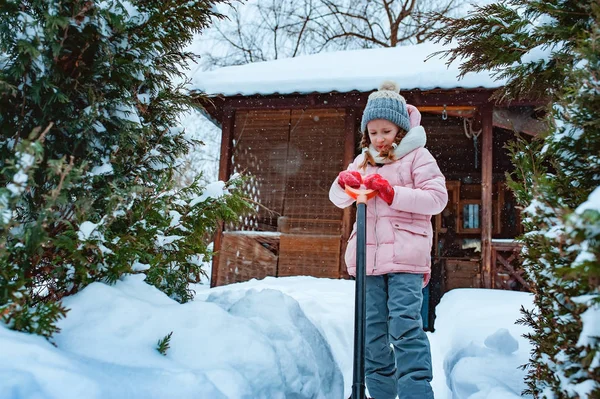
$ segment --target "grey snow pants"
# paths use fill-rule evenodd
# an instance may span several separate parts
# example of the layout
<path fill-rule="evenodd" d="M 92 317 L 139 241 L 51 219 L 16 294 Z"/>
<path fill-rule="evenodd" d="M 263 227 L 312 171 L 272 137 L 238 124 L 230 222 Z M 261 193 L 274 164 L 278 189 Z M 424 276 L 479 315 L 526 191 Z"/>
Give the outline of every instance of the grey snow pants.
<path fill-rule="evenodd" d="M 370 396 L 376 399 L 395 399 L 397 394 L 399 399 L 434 399 L 430 383 L 432 379 L 432 372 L 430 348 L 428 338 L 422 328 L 421 309 L 423 299 L 422 292 L 423 274 L 393 273 L 386 275 L 366 277 L 366 328 L 365 363 L 366 383 Z"/>

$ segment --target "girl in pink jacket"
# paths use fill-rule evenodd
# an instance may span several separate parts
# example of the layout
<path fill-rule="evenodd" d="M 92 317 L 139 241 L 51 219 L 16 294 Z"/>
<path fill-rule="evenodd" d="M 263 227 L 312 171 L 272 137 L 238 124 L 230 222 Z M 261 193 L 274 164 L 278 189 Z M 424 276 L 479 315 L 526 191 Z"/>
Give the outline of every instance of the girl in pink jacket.
<path fill-rule="evenodd" d="M 433 399 L 431 359 L 428 339 L 422 328 L 421 309 L 423 299 L 422 288 L 428 283 L 431 271 L 432 228 L 431 216 L 439 213 L 445 208 L 448 198 L 444 177 L 431 153 L 425 148 L 426 134 L 420 123 L 421 116 L 415 106 L 407 105 L 394 82 L 384 82 L 379 90 L 370 95 L 362 119 L 361 128 L 362 138 L 361 143 L 362 153 L 336 178 L 330 190 L 330 199 L 337 207 L 344 208 L 355 202 L 344 191 L 346 185 L 358 188 L 362 184 L 367 188 L 377 190 L 379 195 L 367 203 L 366 319 L 365 380 L 370 395 L 376 399 L 422 399 Z M 356 276 L 356 224 L 347 245 L 345 259 L 349 274 Z"/>

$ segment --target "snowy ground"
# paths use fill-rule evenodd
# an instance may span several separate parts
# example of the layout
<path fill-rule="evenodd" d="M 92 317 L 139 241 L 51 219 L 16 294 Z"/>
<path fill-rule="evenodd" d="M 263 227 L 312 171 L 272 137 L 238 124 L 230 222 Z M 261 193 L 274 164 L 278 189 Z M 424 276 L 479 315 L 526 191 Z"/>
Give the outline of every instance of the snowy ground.
<path fill-rule="evenodd" d="M 210 289 L 200 286 L 195 300 L 186 304 L 178 304 L 142 281 L 143 276 L 130 276 L 112 286 L 95 283 L 64 302 L 72 311 L 60 324 L 62 331 L 54 337 L 55 347 L 40 337 L 14 332 L 0 326 L 0 399 L 82 398 L 348 398 L 351 393 L 353 321 L 353 282 L 306 277 L 272 278 Z M 532 298 L 530 294 L 478 289 L 453 290 L 445 295 L 437 310 L 436 332 L 430 335 L 434 364 L 434 388 L 437 399 L 503 399 L 518 398 L 523 386 L 524 372 L 516 368 L 526 362 L 530 346 L 521 336 L 526 330 L 514 324 L 521 305 L 531 308 Z M 156 350 L 158 340 L 173 332 L 166 357 Z"/>

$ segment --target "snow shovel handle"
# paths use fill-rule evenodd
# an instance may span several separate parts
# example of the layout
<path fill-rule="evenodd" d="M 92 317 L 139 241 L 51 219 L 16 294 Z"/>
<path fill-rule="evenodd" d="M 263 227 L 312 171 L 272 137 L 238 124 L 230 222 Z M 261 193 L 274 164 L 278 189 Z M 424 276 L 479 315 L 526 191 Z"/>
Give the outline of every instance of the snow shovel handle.
<path fill-rule="evenodd" d="M 368 189 L 355 189 L 346 185 L 345 192 L 357 201 L 357 216 L 356 221 L 357 235 L 356 258 L 355 304 L 354 327 L 354 357 L 353 372 L 352 399 L 365 399 L 365 364 L 364 360 L 365 350 L 366 308 L 366 213 L 367 201 L 377 195 L 377 191 Z"/>
<path fill-rule="evenodd" d="M 346 185 L 345 190 L 346 194 L 355 199 L 356 199 L 357 203 L 366 203 L 370 199 L 371 199 L 377 195 L 377 191 L 369 189 L 356 189 Z"/>

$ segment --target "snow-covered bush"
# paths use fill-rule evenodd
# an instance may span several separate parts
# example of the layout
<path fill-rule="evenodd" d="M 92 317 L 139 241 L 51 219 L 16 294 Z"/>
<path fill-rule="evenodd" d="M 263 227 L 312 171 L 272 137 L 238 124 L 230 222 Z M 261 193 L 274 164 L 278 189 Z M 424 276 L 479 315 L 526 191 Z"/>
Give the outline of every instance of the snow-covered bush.
<path fill-rule="evenodd" d="M 8 0 L 0 3 L 0 319 L 11 328 L 49 336 L 56 331 L 55 322 L 67 312 L 59 300 L 94 281 L 115 281 L 125 273 L 145 273 L 148 281 L 183 303 L 191 297 L 187 283 L 200 280 L 202 258 L 208 255 L 207 244 L 219 220 L 232 220 L 244 204 L 235 191 L 239 184 L 237 179 L 212 189 L 211 195 L 196 181 L 183 188 L 175 188 L 173 178 L 176 161 L 191 146 L 183 130 L 177 127 L 180 114 L 194 105 L 181 87 L 173 83 L 194 56 L 182 50 L 194 34 L 207 27 L 220 0 L 110 0 L 96 1 L 56 0 Z"/>

